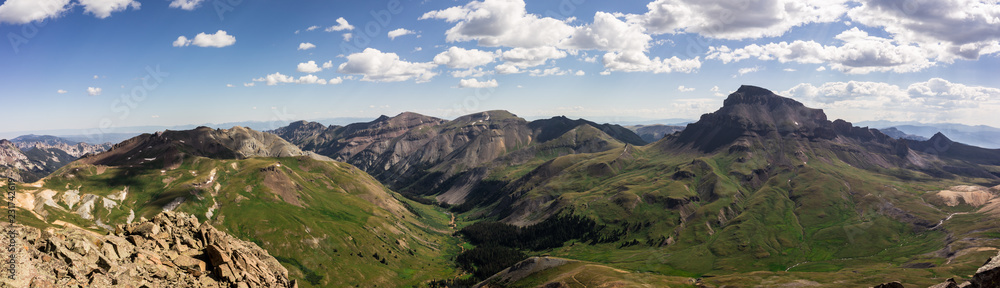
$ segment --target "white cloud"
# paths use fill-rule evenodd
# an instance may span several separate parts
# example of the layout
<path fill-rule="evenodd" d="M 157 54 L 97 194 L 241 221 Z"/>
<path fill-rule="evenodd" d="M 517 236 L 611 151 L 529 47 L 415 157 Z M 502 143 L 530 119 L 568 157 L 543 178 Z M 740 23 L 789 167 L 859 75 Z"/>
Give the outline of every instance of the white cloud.
<path fill-rule="evenodd" d="M 472 68 L 465 70 L 459 70 L 451 72 L 452 77 L 458 78 L 477 77 L 481 77 L 487 74 L 492 74 L 492 72 L 486 71 L 481 68 Z"/>
<path fill-rule="evenodd" d="M 558 76 L 565 75 L 570 71 L 560 69 L 559 67 L 553 67 L 546 69 L 535 69 L 528 71 L 530 76 L 536 77 L 551 76 Z"/>
<path fill-rule="evenodd" d="M 219 30 L 214 34 L 207 34 L 203 32 L 196 35 L 192 40 L 184 36 L 179 36 L 173 43 L 173 47 L 182 47 L 190 45 L 193 45 L 201 47 L 211 47 L 220 48 L 230 46 L 236 43 L 236 39 L 233 35 L 228 35 L 226 31 Z"/>
<path fill-rule="evenodd" d="M 794 27 L 812 23 L 822 23 L 838 21 L 847 10 L 847 0 L 779 0 L 733 1 L 671 0 L 655 0 L 647 5 L 648 11 L 642 15 L 630 14 L 625 16 L 628 21 L 644 26 L 648 33 L 656 34 L 681 33 L 695 33 L 709 38 L 736 39 L 771 37 L 782 35 Z"/>
<path fill-rule="evenodd" d="M 507 64 L 512 65 L 518 68 L 525 68 L 537 66 L 545 64 L 548 60 L 565 58 L 568 54 L 566 52 L 551 46 L 542 46 L 544 47 L 528 48 L 524 48 L 518 47 L 502 52 L 502 58 Z"/>
<path fill-rule="evenodd" d="M 738 69 L 738 75 L 741 76 L 742 76 L 749 73 L 758 72 L 761 68 L 758 66 L 753 66 L 755 67 L 750 67 L 742 68 Z"/>
<path fill-rule="evenodd" d="M 717 86 L 713 86 L 710 90 L 710 92 L 712 92 L 714 96 L 719 97 L 725 97 L 725 95 L 719 92 L 720 90 L 721 89 Z"/>
<path fill-rule="evenodd" d="M 338 69 L 338 72 L 348 74 L 356 74 L 364 76 L 360 79 L 364 81 L 385 82 L 390 82 L 405 81 L 413 78 L 417 83 L 426 82 L 438 74 L 432 70 L 438 65 L 431 63 L 408 62 L 401 60 L 397 54 L 393 53 L 385 53 L 373 48 L 367 48 L 361 52 L 346 56 L 347 62 L 341 64 Z"/>
<path fill-rule="evenodd" d="M 498 87 L 498 83 L 496 79 L 492 79 L 485 81 L 480 81 L 476 79 L 460 79 L 458 88 L 491 88 Z"/>
<path fill-rule="evenodd" d="M 174 8 L 179 8 L 183 10 L 193 10 L 199 6 L 201 2 L 205 1 L 203 0 L 172 0 L 170 4 L 169 3 L 169 7 Z"/>
<path fill-rule="evenodd" d="M 605 51 L 646 51 L 652 38 L 644 32 L 642 27 L 636 24 L 630 24 L 625 22 L 606 12 L 596 12 L 593 23 L 579 27 L 575 31 L 570 37 L 562 40 L 558 47 L 569 49 L 579 49 L 588 50 L 593 49 Z"/>
<path fill-rule="evenodd" d="M 243 86 L 246 87 L 254 87 L 256 83 L 252 82 L 248 82 L 250 83 L 243 83 Z"/>
<path fill-rule="evenodd" d="M 683 85 L 679 85 L 681 86 L 678 86 L 677 90 L 681 92 L 690 92 L 695 90 L 695 88 L 691 87 L 686 87 Z"/>
<path fill-rule="evenodd" d="M 321 69 L 313 60 L 310 60 L 310 61 L 302 63 L 297 64 L 297 70 L 298 72 L 307 73 L 314 73 L 322 71 L 322 67 Z"/>
<path fill-rule="evenodd" d="M 324 63 L 323 62 L 322 67 L 324 69 L 329 69 L 333 67 L 333 65 L 332 61 L 328 61 Z"/>
<path fill-rule="evenodd" d="M 814 41 L 807 41 L 797 40 L 790 43 L 786 42 L 770 43 L 763 45 L 751 44 L 743 48 L 731 49 L 725 46 L 710 47 L 706 59 L 715 59 L 720 60 L 724 63 L 735 62 L 750 58 L 756 58 L 760 60 L 776 60 L 783 63 L 790 62 L 815 64 L 826 63 L 832 69 L 851 74 L 864 74 L 872 72 L 885 72 L 889 71 L 899 73 L 919 71 L 936 64 L 928 60 L 926 51 L 916 46 L 908 45 L 897 45 L 890 39 L 873 36 L 855 27 L 834 37 L 844 43 L 842 46 L 826 46 Z"/>
<path fill-rule="evenodd" d="M 675 72 L 690 73 L 695 71 L 701 67 L 701 62 L 699 57 L 683 60 L 674 56 L 670 58 L 661 59 L 659 56 L 651 59 L 643 53 L 636 51 L 626 51 L 622 52 L 610 52 L 605 54 L 602 59 L 604 66 L 609 71 L 638 72 L 669 73 Z"/>
<path fill-rule="evenodd" d="M 58 94 L 64 94 L 69 92 L 67 91 L 62 89 L 60 89 L 58 90 L 57 91 Z"/>
<path fill-rule="evenodd" d="M 306 31 L 312 31 L 317 29 L 321 27 L 314 25 L 312 26 L 311 26 L 307 28 L 306 27 Z"/>
<path fill-rule="evenodd" d="M 226 87 L 231 87 L 229 88 L 234 87 L 236 87 L 232 84 L 226 84 Z"/>
<path fill-rule="evenodd" d="M 313 44 L 308 42 L 304 42 L 306 43 L 300 43 L 298 49 L 299 50 L 306 50 L 311 49 L 316 47 L 317 46 Z"/>
<path fill-rule="evenodd" d="M 102 91 L 102 88 L 96 87 L 88 87 L 87 90 L 88 95 L 92 96 L 96 96 L 101 95 Z"/>
<path fill-rule="evenodd" d="M 112 12 L 116 12 L 123 11 L 130 7 L 133 9 L 138 10 L 141 5 L 139 2 L 132 0 L 78 0 L 80 5 L 84 6 L 84 13 L 89 13 L 100 19 L 108 18 Z"/>
<path fill-rule="evenodd" d="M 328 80 L 328 84 L 333 85 L 339 84 L 343 83 L 344 79 L 340 77 L 336 77 L 338 78 L 333 78 Z"/>
<path fill-rule="evenodd" d="M 950 63 L 957 58 L 973 60 L 980 56 L 1000 52 L 1000 2 L 994 1 L 943 0 L 929 1 L 906 1 L 870 0 L 850 9 L 847 15 L 855 22 L 871 27 L 883 28 L 896 41 L 909 44 L 913 43 L 935 52 L 934 60 Z"/>
<path fill-rule="evenodd" d="M 401 28 L 400 28 L 388 32 L 387 34 L 390 39 L 394 40 L 394 38 L 405 35 L 410 35 L 415 34 L 415 32 L 407 29 Z"/>
<path fill-rule="evenodd" d="M 497 73 L 502 74 L 510 74 L 519 73 L 521 72 L 519 68 L 518 68 L 514 65 L 507 63 L 502 64 L 496 65 L 494 69 Z"/>
<path fill-rule="evenodd" d="M 583 70 L 579 70 L 575 72 L 574 75 L 579 76 L 584 76 L 586 74 Z"/>
<path fill-rule="evenodd" d="M 267 86 L 272 86 L 285 83 L 302 84 L 316 84 L 325 85 L 329 83 L 326 79 L 322 79 L 312 74 L 302 76 L 297 79 L 295 77 L 284 75 L 279 72 L 274 73 L 266 75 L 268 76 L 253 79 L 254 82 L 264 82 Z M 249 87 L 254 86 L 254 83 L 244 83 L 244 86 Z M 339 83 L 332 83 L 334 84 L 340 84 Z"/>
<path fill-rule="evenodd" d="M 793 72 L 797 71 L 796 69 L 792 68 L 786 68 L 782 70 L 788 72 Z"/>
<path fill-rule="evenodd" d="M 415 47 L 413 51 L 416 52 L 422 51 L 423 48 L 418 46 L 419 47 Z"/>
<path fill-rule="evenodd" d="M 33 21 L 41 21 L 50 18 L 58 18 L 71 7 L 70 0 L 9 0 L 0 5 L 0 23 L 21 24 L 29 23 Z"/>
<path fill-rule="evenodd" d="M 817 72 L 821 72 L 826 70 L 828 69 L 824 66 L 821 66 L 817 68 L 816 69 Z"/>
<path fill-rule="evenodd" d="M 350 41 L 352 39 L 353 35 L 352 33 L 346 33 L 342 34 L 343 41 Z"/>
<path fill-rule="evenodd" d="M 555 46 L 562 40 L 567 38 L 574 32 L 574 28 L 559 20 L 526 13 L 524 0 L 485 0 L 483 1 L 472 1 L 462 6 L 457 6 L 425 13 L 418 19 L 441 19 L 456 25 L 446 31 L 446 40 L 450 42 L 475 41 L 481 46 L 500 46 L 532 48 L 546 46 Z"/>
<path fill-rule="evenodd" d="M 472 68 L 488 64 L 493 62 L 499 53 L 477 50 L 479 49 L 468 49 L 452 46 L 447 50 L 436 55 L 433 60 L 435 64 L 445 65 L 451 68 L 465 69 Z"/>
<path fill-rule="evenodd" d="M 327 32 L 339 31 L 352 30 L 355 28 L 354 26 L 349 24 L 347 20 L 342 17 L 339 17 L 339 18 L 335 20 L 338 24 L 327 28 L 324 30 Z"/>
<path fill-rule="evenodd" d="M 846 82 L 830 82 L 817 86 L 807 83 L 800 84 L 780 93 L 804 101 L 809 105 L 827 110 L 830 115 L 857 120 L 887 120 L 933 122 L 953 121 L 957 119 L 963 119 L 967 122 L 979 122 L 990 117 L 995 117 L 995 111 L 1000 105 L 1000 89 L 991 87 L 973 86 L 955 83 L 939 78 L 933 78 L 926 81 L 913 83 L 905 87 L 881 82 L 850 81 Z"/>
<path fill-rule="evenodd" d="M 173 47 L 182 47 L 186 46 L 190 44 L 190 42 L 188 38 L 184 36 L 179 36 L 172 44 Z"/>
<path fill-rule="evenodd" d="M 99 79 L 99 76 L 98 75 L 94 75 L 93 78 L 94 79 Z"/>

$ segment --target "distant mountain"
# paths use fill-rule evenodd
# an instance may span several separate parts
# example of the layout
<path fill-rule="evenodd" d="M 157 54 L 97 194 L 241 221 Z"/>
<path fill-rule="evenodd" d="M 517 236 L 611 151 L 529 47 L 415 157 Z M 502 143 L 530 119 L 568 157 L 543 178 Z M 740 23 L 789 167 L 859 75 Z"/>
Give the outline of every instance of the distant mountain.
<path fill-rule="evenodd" d="M 684 126 L 678 126 L 659 124 L 652 124 L 650 125 L 640 125 L 624 126 L 633 131 L 641 137 L 645 141 L 649 143 L 655 142 L 670 134 L 684 130 Z"/>
<path fill-rule="evenodd" d="M 55 148 L 36 147 L 25 150 L 18 148 L 17 144 L 5 139 L 0 139 L 0 176 L 8 177 L 20 182 L 33 182 L 53 172 L 77 158 L 62 150 Z"/>
<path fill-rule="evenodd" d="M 353 164 L 400 191 L 420 195 L 437 195 L 438 200 L 453 204 L 463 204 L 470 197 L 476 197 L 480 201 L 485 198 L 472 192 L 489 172 L 512 163 L 523 163 L 543 154 L 553 156 L 606 150 L 626 144 L 641 145 L 646 143 L 638 135 L 621 126 L 557 117 L 529 122 L 507 111 L 487 111 L 463 116 L 450 121 L 408 112 L 393 117 L 383 116 L 371 122 L 351 124 L 346 126 L 324 126 L 318 123 L 302 121 L 271 131 L 307 151 L 311 151 Z"/>
<path fill-rule="evenodd" d="M 896 139 L 905 139 L 923 141 L 928 139 L 927 137 L 919 136 L 920 135 L 906 134 L 905 132 L 901 131 L 894 127 L 889 127 L 887 128 L 882 128 L 878 130 L 886 135 Z"/>
<path fill-rule="evenodd" d="M 972 126 L 968 125 L 949 123 L 928 123 L 906 122 L 880 121 L 865 121 L 856 123 L 859 125 L 868 126 L 875 128 L 886 128 L 893 127 L 907 134 L 912 134 L 930 139 L 936 133 L 942 133 L 955 141 L 979 147 L 996 149 L 1000 147 L 1000 128 L 983 125 Z"/>
<path fill-rule="evenodd" d="M 38 148 L 52 148 L 60 150 L 74 157 L 80 157 L 86 154 L 90 154 L 102 152 L 108 149 L 113 145 L 109 142 L 95 145 L 83 142 L 79 142 L 59 137 L 47 135 L 23 135 L 10 140 L 13 143 L 19 148 L 25 151 Z"/>

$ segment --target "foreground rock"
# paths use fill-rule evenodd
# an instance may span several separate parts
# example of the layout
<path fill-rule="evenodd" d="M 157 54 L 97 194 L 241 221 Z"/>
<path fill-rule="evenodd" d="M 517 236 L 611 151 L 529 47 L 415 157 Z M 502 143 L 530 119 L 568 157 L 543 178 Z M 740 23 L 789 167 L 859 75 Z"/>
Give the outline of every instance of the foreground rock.
<path fill-rule="evenodd" d="M 5 231 L 17 230 L 16 272 L 12 280 L 4 269 L 2 287 L 252 287 L 296 287 L 295 282 L 288 279 L 286 270 L 277 260 L 255 244 L 237 239 L 205 223 L 199 223 L 194 216 L 166 211 L 149 220 L 143 220 L 119 228 L 115 235 L 101 235 L 77 228 L 39 230 L 31 227 L 4 225 Z"/>
<path fill-rule="evenodd" d="M 942 283 L 929 287 L 932 288 L 995 288 L 1000 287 L 1000 252 L 996 256 L 991 258 L 981 267 L 976 272 L 972 279 L 958 284 L 954 279 L 949 279 Z M 874 286 L 874 288 L 905 287 L 898 282 L 893 282 Z"/>

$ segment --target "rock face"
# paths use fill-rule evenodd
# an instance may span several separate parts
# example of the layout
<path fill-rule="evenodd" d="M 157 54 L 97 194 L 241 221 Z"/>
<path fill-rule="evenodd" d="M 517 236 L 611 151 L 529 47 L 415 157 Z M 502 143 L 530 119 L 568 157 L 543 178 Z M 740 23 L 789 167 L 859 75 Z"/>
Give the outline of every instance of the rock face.
<path fill-rule="evenodd" d="M 237 239 L 205 223 L 199 223 L 194 216 L 166 211 L 149 220 L 139 221 L 117 229 L 115 235 L 101 235 L 76 228 L 40 230 L 20 225 L 8 226 L 18 233 L 17 271 L 12 280 L 4 269 L 2 287 L 264 287 L 297 287 L 296 283 L 288 279 L 286 269 L 274 258 L 255 244 Z"/>
<path fill-rule="evenodd" d="M 16 144 L 8 140 L 0 139 L 0 176 L 9 177 L 21 182 L 33 182 L 45 176 L 76 159 L 77 158 L 57 148 L 48 148 L 40 147 L 29 149 L 19 149 Z"/>

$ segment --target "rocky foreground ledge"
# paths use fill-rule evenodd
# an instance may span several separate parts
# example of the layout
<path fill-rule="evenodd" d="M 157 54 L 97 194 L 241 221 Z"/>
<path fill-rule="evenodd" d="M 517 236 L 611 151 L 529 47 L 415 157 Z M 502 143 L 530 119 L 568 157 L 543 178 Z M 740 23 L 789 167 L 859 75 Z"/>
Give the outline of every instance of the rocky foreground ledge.
<path fill-rule="evenodd" d="M 16 256 L 16 271 L 12 280 L 6 266 L 2 271 L 0 286 L 5 287 L 254 287 L 297 287 L 296 281 L 288 279 L 287 270 L 273 257 L 254 243 L 240 240 L 216 229 L 208 223 L 201 223 L 192 215 L 167 211 L 156 216 L 151 220 L 141 220 L 118 229 L 116 234 L 103 235 L 73 227 L 60 229 L 51 228 L 44 230 L 18 225 L 3 225 L 4 231 L 17 230 Z M 10 255 L 7 251 L 4 255 L 5 263 Z"/>

